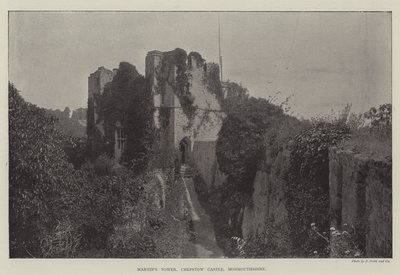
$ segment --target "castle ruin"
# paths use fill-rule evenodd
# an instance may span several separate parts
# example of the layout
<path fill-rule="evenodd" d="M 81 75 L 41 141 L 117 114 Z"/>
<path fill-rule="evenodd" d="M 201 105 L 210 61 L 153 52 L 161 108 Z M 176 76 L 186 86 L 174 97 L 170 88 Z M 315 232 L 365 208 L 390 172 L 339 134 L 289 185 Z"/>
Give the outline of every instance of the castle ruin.
<path fill-rule="evenodd" d="M 192 52 L 188 54 L 179 48 L 168 52 L 162 52 L 155 50 L 148 52 L 145 61 L 145 77 L 150 79 L 155 108 L 154 117 L 154 125 L 161 133 L 160 143 L 163 150 L 170 154 L 174 152 L 181 164 L 195 164 L 210 184 L 212 180 L 209 176 L 211 170 L 216 169 L 215 146 L 217 136 L 225 114 L 221 108 L 221 102 L 227 93 L 225 87 L 219 78 L 219 66 L 214 63 L 206 63 L 199 53 Z M 118 69 L 110 70 L 100 66 L 97 71 L 91 74 L 88 79 L 88 126 L 91 122 L 94 127 L 88 127 L 88 142 L 90 150 L 95 150 L 96 140 L 104 137 L 105 133 L 104 125 L 98 119 L 98 113 L 96 99 L 96 95 L 101 95 L 104 91 L 105 86 L 111 82 Z M 124 127 L 120 122 L 116 122 L 115 131 L 114 158 L 118 161 L 126 148 L 127 142 L 124 132 Z"/>

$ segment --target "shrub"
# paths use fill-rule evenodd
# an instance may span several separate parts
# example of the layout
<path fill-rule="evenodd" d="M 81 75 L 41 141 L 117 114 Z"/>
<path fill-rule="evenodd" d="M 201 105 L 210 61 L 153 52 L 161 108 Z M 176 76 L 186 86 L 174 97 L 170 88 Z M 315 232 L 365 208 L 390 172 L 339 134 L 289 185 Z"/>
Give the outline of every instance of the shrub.
<path fill-rule="evenodd" d="M 84 178 L 82 183 L 78 187 L 71 191 L 71 204 L 68 213 L 73 224 L 77 225 L 78 229 L 82 235 L 82 249 L 102 249 L 106 248 L 108 239 L 113 233 L 115 224 L 119 222 L 122 209 L 127 205 L 134 205 L 138 202 L 140 193 L 143 189 L 143 181 L 132 172 L 128 170 L 119 170 L 117 173 L 113 166 L 114 161 L 103 154 L 93 165 L 89 164 L 85 164 L 81 169 Z"/>
<path fill-rule="evenodd" d="M 226 94 L 225 98 L 222 99 L 224 100 L 220 100 L 220 104 L 223 110 L 228 114 L 233 111 L 236 107 L 238 105 L 249 98 L 249 91 L 244 87 L 240 84 L 234 83 L 236 82 L 230 82 L 229 80 L 225 82 L 226 90 Z M 218 69 L 218 76 L 219 74 L 219 67 L 217 67 Z"/>
<path fill-rule="evenodd" d="M 221 170 L 228 176 L 223 185 L 211 191 L 209 201 L 211 205 L 214 218 L 213 219 L 216 223 L 216 234 L 221 246 L 225 247 L 225 251 L 228 256 L 235 256 L 232 246 L 232 237 L 242 237 L 241 222 L 243 207 L 252 205 L 253 184 L 256 173 L 263 165 L 266 160 L 266 154 L 269 150 L 268 158 L 273 158 L 282 150 L 293 135 L 302 129 L 302 124 L 294 118 L 285 115 L 281 107 L 272 104 L 264 99 L 249 98 L 237 102 L 224 121 L 218 137 L 216 150 L 218 162 Z"/>
<path fill-rule="evenodd" d="M 232 253 L 235 257 L 246 258 L 262 258 L 289 257 L 291 256 L 288 244 L 281 241 L 277 241 L 274 236 L 280 234 L 276 229 L 272 230 L 269 227 L 265 232 L 256 234 L 244 239 L 237 237 L 232 237 L 231 240 Z"/>
<path fill-rule="evenodd" d="M 67 156 L 68 161 L 72 163 L 75 169 L 80 169 L 87 159 L 88 156 L 87 151 L 87 142 L 86 138 L 74 137 L 70 136 L 72 137 L 68 137 L 66 144 L 62 147 L 65 152 Z"/>
<path fill-rule="evenodd" d="M 354 258 L 361 257 L 365 254 L 359 247 L 356 241 L 355 230 L 349 228 L 345 222 L 344 227 L 342 231 L 338 230 L 333 227 L 330 228 L 330 233 L 323 232 L 321 233 L 315 223 L 311 223 L 311 229 L 309 232 L 311 243 L 321 239 L 325 246 L 319 246 L 319 248 L 311 249 L 308 256 L 316 258 L 322 257 L 341 258 Z"/>
<path fill-rule="evenodd" d="M 271 104 L 264 99 L 250 98 L 237 106 L 227 117 L 224 121 L 218 136 L 216 151 L 218 161 L 221 171 L 228 175 L 228 182 L 232 187 L 231 192 L 235 193 L 237 191 L 251 195 L 253 191 L 252 185 L 257 168 L 260 163 L 265 157 L 265 151 L 266 147 L 265 140 L 265 133 L 272 128 L 277 127 L 279 119 L 283 117 L 283 111 L 277 106 Z"/>
<path fill-rule="evenodd" d="M 286 193 L 288 205 L 290 227 L 291 229 L 291 237 L 299 255 L 304 256 L 310 249 L 310 245 L 308 237 L 308 226 L 312 221 L 317 220 L 321 222 L 321 227 L 326 231 L 329 224 L 329 164 L 328 153 L 329 147 L 335 145 L 349 136 L 349 130 L 344 124 L 338 123 L 318 122 L 317 124 L 299 134 L 294 138 L 291 150 L 289 165 L 288 183 Z"/>
<path fill-rule="evenodd" d="M 72 224 L 70 220 L 61 220 L 52 232 L 45 234 L 41 240 L 41 252 L 44 258 L 70 258 L 76 256 L 80 245 L 81 235 L 77 230 Z"/>
<path fill-rule="evenodd" d="M 391 104 L 384 104 L 377 108 L 372 108 L 367 112 L 363 114 L 355 115 L 354 114 L 350 115 L 346 125 L 349 125 L 351 138 L 343 142 L 339 146 L 342 148 L 351 150 L 356 153 L 362 154 L 371 158 L 386 159 L 391 161 L 392 153 L 392 111 Z"/>
<path fill-rule="evenodd" d="M 163 208 L 154 203 L 154 189 L 152 184 L 154 177 L 154 173 L 148 173 L 144 176 L 137 177 L 135 181 L 139 181 L 144 187 L 136 205 L 124 200 L 124 205 L 117 216 L 119 217 L 114 226 L 114 231 L 110 236 L 108 242 L 108 252 L 111 257 L 131 257 L 158 258 L 162 257 L 171 258 L 181 257 L 184 245 L 189 241 L 185 220 L 176 218 L 179 205 L 180 201 L 175 201 L 183 191 L 174 189 L 176 199 L 169 192 L 167 193 L 168 207 Z M 168 184 L 169 188 L 174 185 Z"/>
<path fill-rule="evenodd" d="M 56 119 L 46 114 L 45 110 L 28 103 L 22 98 L 17 90 L 13 85 L 9 83 L 9 203 L 10 257 L 41 257 L 40 240 L 43 232 L 51 232 L 57 225 L 57 219 L 67 206 L 64 195 L 78 178 L 73 167 L 67 160 L 67 156 L 62 148 L 67 139 L 55 128 Z"/>

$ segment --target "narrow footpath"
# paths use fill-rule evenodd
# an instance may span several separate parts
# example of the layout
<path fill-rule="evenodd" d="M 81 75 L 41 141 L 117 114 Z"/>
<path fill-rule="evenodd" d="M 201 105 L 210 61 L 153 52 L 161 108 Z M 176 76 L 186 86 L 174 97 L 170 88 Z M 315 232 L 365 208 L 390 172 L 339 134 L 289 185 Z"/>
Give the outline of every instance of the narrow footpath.
<path fill-rule="evenodd" d="M 186 198 L 189 205 L 192 221 L 192 227 L 193 235 L 192 239 L 188 244 L 184 252 L 183 258 L 224 258 L 223 252 L 216 242 L 214 230 L 213 225 L 210 218 L 202 207 L 198 200 L 197 194 L 195 190 L 193 181 L 191 177 L 182 178 L 184 185 L 186 189 Z"/>

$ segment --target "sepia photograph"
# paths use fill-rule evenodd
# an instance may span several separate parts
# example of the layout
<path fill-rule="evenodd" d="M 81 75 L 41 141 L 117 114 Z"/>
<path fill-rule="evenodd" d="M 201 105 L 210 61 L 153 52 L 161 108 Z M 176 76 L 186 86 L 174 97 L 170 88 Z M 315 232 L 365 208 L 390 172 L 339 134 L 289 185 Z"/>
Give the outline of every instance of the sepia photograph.
<path fill-rule="evenodd" d="M 87 11 L 15 10 L 8 12 L 8 249 L 9 259 L 34 258 L 231 259 L 393 259 L 392 193 L 392 11 Z"/>

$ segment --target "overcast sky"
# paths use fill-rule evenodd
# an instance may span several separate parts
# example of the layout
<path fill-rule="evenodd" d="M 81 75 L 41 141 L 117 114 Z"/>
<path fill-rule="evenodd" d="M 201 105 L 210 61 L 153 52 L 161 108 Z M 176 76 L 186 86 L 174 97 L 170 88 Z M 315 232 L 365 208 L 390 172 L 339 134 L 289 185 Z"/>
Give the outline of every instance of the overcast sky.
<path fill-rule="evenodd" d="M 347 102 L 353 104 L 352 112 L 366 111 L 372 106 L 391 101 L 391 13 L 361 13 L 357 12 L 335 13 L 274 12 L 236 13 L 220 13 L 224 79 L 238 82 L 249 89 L 251 95 L 266 98 L 278 93 L 278 103 L 293 93 L 290 104 L 296 115 L 306 117 L 330 113 L 331 109 L 341 110 Z M 22 93 L 25 99 L 41 107 L 63 109 L 66 105 L 72 109 L 87 106 L 88 75 L 101 66 L 111 69 L 118 67 L 119 61 L 126 61 L 135 65 L 140 73 L 144 74 L 144 62 L 146 53 L 154 49 L 165 51 L 179 47 L 188 51 L 198 51 L 207 61 L 218 62 L 218 13 L 120 12 L 116 13 L 78 12 L 9 12 L 9 79 Z"/>

